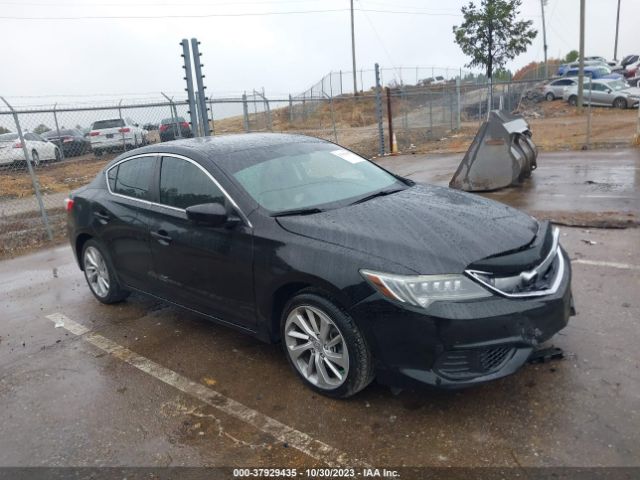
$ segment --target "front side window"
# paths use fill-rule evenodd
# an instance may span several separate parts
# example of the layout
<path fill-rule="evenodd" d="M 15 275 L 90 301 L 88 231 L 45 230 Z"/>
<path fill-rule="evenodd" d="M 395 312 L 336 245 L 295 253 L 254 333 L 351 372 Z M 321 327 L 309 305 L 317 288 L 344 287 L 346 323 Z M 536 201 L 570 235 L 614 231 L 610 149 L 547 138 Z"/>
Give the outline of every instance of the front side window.
<path fill-rule="evenodd" d="M 194 205 L 209 203 L 217 203 L 224 204 L 224 195 L 217 185 L 197 166 L 185 160 L 173 157 L 163 157 L 160 174 L 160 203 L 177 208 L 185 209 Z"/>
<path fill-rule="evenodd" d="M 108 178 L 109 186 L 112 192 L 123 195 L 139 199 L 148 200 L 149 196 L 149 187 L 153 172 L 155 157 L 141 157 L 125 161 L 112 168 L 108 171 Z"/>
<path fill-rule="evenodd" d="M 332 144 L 314 142 L 285 144 L 268 149 L 250 149 L 230 155 L 224 161 L 222 166 L 230 172 L 252 198 L 264 208 L 272 213 L 276 213 L 294 209 L 326 207 L 337 202 L 346 204 L 381 190 L 406 188 L 406 186 L 393 176 L 360 156 Z"/>

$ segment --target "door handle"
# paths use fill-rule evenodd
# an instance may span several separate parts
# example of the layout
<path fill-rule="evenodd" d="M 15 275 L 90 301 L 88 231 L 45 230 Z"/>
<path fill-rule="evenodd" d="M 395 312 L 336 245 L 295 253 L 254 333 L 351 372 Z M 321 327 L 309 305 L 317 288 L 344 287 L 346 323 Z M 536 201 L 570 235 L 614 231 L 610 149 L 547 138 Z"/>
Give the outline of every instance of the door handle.
<path fill-rule="evenodd" d="M 172 239 L 168 234 L 166 231 L 161 229 L 162 230 L 155 231 L 151 231 L 151 236 L 156 239 L 160 243 L 164 245 L 167 245 L 171 243 Z"/>
<path fill-rule="evenodd" d="M 100 222 L 104 224 L 108 222 L 110 220 L 110 216 L 103 210 L 99 211 L 94 211 L 94 215 Z"/>

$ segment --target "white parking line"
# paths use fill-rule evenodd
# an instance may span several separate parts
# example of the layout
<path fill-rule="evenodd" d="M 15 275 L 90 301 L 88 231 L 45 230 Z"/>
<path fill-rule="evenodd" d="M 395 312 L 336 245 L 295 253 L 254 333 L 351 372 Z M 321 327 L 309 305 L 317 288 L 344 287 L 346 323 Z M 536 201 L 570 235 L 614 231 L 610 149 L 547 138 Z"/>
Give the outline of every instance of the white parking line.
<path fill-rule="evenodd" d="M 347 454 L 316 439 L 303 432 L 299 431 L 200 384 L 190 380 L 186 377 L 160 365 L 98 334 L 92 332 L 84 326 L 72 320 L 60 313 L 56 313 L 46 316 L 58 327 L 63 328 L 76 335 L 81 335 L 84 340 L 96 347 L 163 382 L 213 407 L 226 414 L 242 421 L 270 435 L 276 439 L 331 467 L 370 467 L 364 461 L 349 458 Z"/>
<path fill-rule="evenodd" d="M 630 270 L 640 270 L 640 266 L 631 264 L 612 262 L 603 261 L 599 261 L 584 259 L 576 259 L 572 260 L 572 264 L 581 264 L 595 266 L 599 266 Z"/>

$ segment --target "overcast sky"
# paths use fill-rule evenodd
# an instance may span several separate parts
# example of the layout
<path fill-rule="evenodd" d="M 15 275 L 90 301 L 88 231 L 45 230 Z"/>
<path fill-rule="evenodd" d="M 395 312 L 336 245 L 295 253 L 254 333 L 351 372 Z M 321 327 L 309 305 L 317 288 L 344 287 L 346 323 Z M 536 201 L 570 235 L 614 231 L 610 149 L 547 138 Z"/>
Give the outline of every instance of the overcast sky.
<path fill-rule="evenodd" d="M 183 87 L 179 41 L 196 36 L 201 42 L 208 94 L 226 96 L 264 87 L 268 95 L 275 96 L 303 91 L 331 70 L 350 70 L 351 60 L 348 0 L 183 0 L 83 0 L 0 0 L 0 41 L 3 46 L 0 93 L 19 103 L 33 103 L 29 96 L 117 94 L 157 95 L 158 91 L 181 92 Z M 452 26 L 460 23 L 461 0 L 356 0 L 356 54 L 358 68 L 372 68 L 376 61 L 383 67 L 436 66 L 462 67 L 467 61 L 453 41 Z M 578 48 L 579 0 L 549 0 L 546 8 L 549 55 L 556 57 Z M 617 0 L 587 0 L 586 54 L 613 57 Z M 639 50 L 640 0 L 622 0 L 619 47 L 619 56 Z M 522 17 L 533 20 L 540 33 L 529 51 L 513 61 L 507 68 L 514 69 L 543 57 L 540 0 L 524 0 Z M 211 16 L 227 14 L 242 15 L 269 12 L 290 12 L 267 16 Z M 54 20 L 54 17 L 112 17 Z M 120 18 L 128 16 L 161 16 L 166 18 Z M 30 20 L 9 17 L 30 17 Z"/>

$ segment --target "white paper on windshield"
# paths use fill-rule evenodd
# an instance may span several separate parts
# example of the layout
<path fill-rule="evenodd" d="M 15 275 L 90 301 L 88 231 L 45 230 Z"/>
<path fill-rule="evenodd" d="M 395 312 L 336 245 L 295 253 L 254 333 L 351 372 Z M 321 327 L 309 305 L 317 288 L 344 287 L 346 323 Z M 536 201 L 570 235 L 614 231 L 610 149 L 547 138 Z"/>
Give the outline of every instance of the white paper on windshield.
<path fill-rule="evenodd" d="M 353 164 L 359 163 L 364 161 L 365 160 L 352 152 L 345 150 L 342 149 L 340 150 L 331 151 L 330 153 L 339 157 Z"/>

